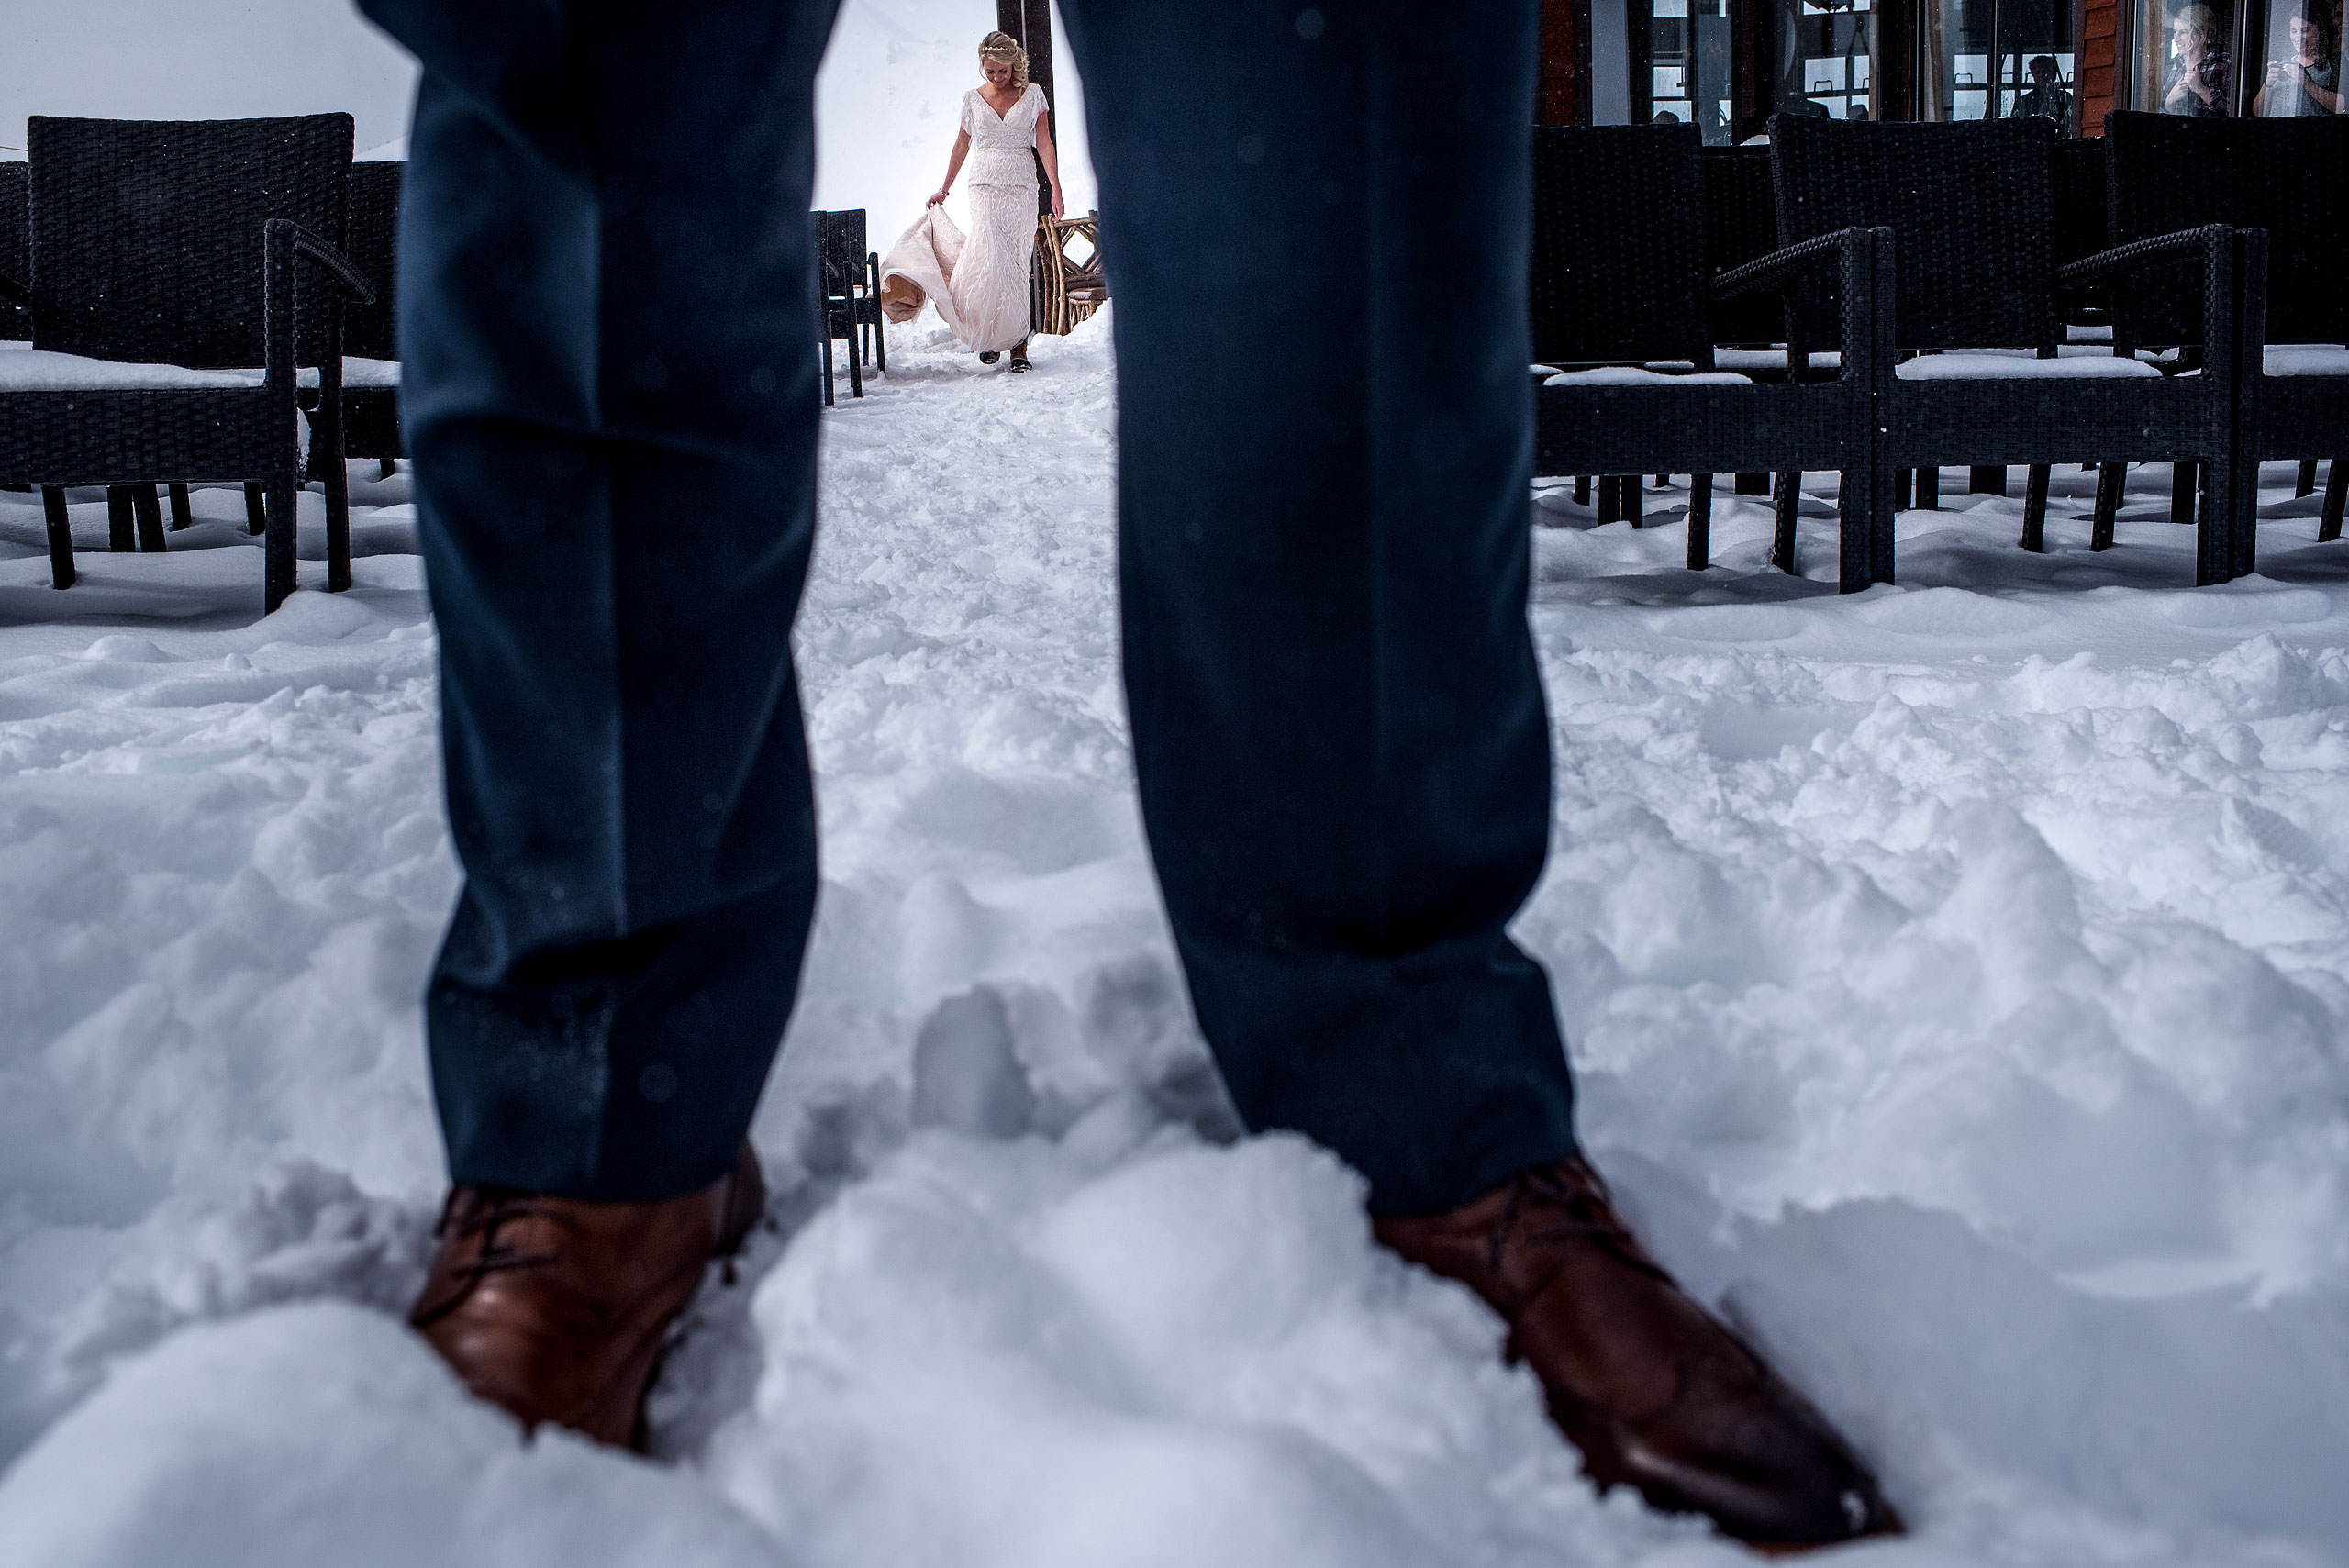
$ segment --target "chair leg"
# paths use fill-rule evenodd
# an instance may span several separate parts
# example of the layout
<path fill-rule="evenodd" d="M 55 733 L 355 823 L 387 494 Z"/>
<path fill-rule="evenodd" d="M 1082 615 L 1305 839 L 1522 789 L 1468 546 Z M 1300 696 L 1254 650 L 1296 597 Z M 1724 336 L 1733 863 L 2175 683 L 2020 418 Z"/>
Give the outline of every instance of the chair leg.
<path fill-rule="evenodd" d="M 132 496 L 133 485 L 107 485 L 109 550 L 116 552 L 131 552 L 137 549 Z"/>
<path fill-rule="evenodd" d="M 59 589 L 70 587 L 76 578 L 67 504 L 61 487 L 46 485 L 41 487 L 48 545 L 52 571 L 52 587 Z"/>
<path fill-rule="evenodd" d="M 1855 477 L 1865 481 L 1869 575 L 1871 582 L 1890 584 L 1896 581 L 1897 508 L 1893 497 L 1893 472 L 1888 468 L 1877 467 L 1860 475 L 1844 475 L 1846 484 Z"/>
<path fill-rule="evenodd" d="M 1940 490 L 1940 472 L 1938 467 L 1920 467 L 1914 471 L 1913 486 L 1913 509 L 1933 511 L 1939 510 Z"/>
<path fill-rule="evenodd" d="M 349 491 L 349 465 L 345 456 L 347 434 L 343 419 L 342 391 L 339 384 L 322 393 L 320 408 L 313 423 L 314 451 L 322 451 L 328 561 L 327 590 L 331 593 L 346 592 L 352 584 Z"/>
<path fill-rule="evenodd" d="M 1892 504 L 1896 510 L 1911 509 L 1916 471 L 1910 468 L 1902 468 L 1896 471 L 1893 483 Z"/>
<path fill-rule="evenodd" d="M 2182 526 L 2191 526 L 2195 521 L 2195 504 L 2199 465 L 2191 461 L 2172 463 L 2171 523 Z"/>
<path fill-rule="evenodd" d="M 1780 571 L 1792 574 L 1796 570 L 1796 528 L 1800 495 L 1800 473 L 1788 472 L 1778 473 L 1772 562 Z"/>
<path fill-rule="evenodd" d="M 1573 502 L 1578 506 L 1587 506 L 1591 504 L 1591 475 L 1576 475 L 1574 480 L 1573 494 Z"/>
<path fill-rule="evenodd" d="M 2021 543 L 2022 549 L 2036 553 L 2044 553 L 2044 527 L 2051 477 L 2050 464 L 2038 463 L 2028 466 L 2026 495 Z"/>
<path fill-rule="evenodd" d="M 2318 459 L 2307 458 L 2299 461 L 2296 483 L 2295 498 L 2305 497 L 2315 493 L 2317 486 L 2317 475 Z"/>
<path fill-rule="evenodd" d="M 264 483 L 264 614 L 273 613 L 297 586 L 296 543 L 297 498 L 303 487 L 300 466 L 289 465 L 286 470 Z"/>
<path fill-rule="evenodd" d="M 249 534 L 257 537 L 263 534 L 265 526 L 265 487 L 258 482 L 247 482 L 244 486 Z"/>
<path fill-rule="evenodd" d="M 2258 462 L 2254 459 L 2238 461 L 2230 456 L 2210 464 L 2207 471 L 2210 491 L 2204 504 L 2218 514 L 2227 543 L 2226 581 L 2252 575 L 2256 570 L 2256 540 Z"/>
<path fill-rule="evenodd" d="M 338 459 L 329 462 L 325 484 L 328 554 L 328 592 L 343 592 L 352 586 L 350 508 L 347 463 Z"/>
<path fill-rule="evenodd" d="M 2255 464 L 2238 464 L 2229 453 L 2196 464 L 2200 480 L 2198 512 L 2197 586 L 2229 582 L 2255 571 Z"/>
<path fill-rule="evenodd" d="M 379 459 L 378 481 L 388 480 L 395 476 L 396 471 L 395 461 L 388 456 Z"/>
<path fill-rule="evenodd" d="M 828 335 L 821 340 L 824 388 L 824 406 L 831 406 L 835 405 L 833 352 L 831 340 Z"/>
<path fill-rule="evenodd" d="M 2009 494 L 2008 470 L 2002 465 L 1976 465 L 1969 468 L 1968 494 L 1987 494 L 2003 496 Z"/>
<path fill-rule="evenodd" d="M 142 551 L 161 553 L 166 550 L 165 531 L 160 502 L 155 486 L 151 484 L 139 484 L 130 487 L 130 496 L 136 518 L 139 547 Z"/>
<path fill-rule="evenodd" d="M 1741 472 L 1734 476 L 1733 494 L 1740 495 L 1766 496 L 1771 494 L 1770 475 L 1765 473 Z"/>
<path fill-rule="evenodd" d="M 168 486 L 171 513 L 170 528 L 173 531 L 184 530 L 192 527 L 193 521 L 189 487 L 185 483 L 173 482 Z"/>
<path fill-rule="evenodd" d="M 1644 527 L 1644 491 L 1640 474 L 1621 476 L 1619 480 L 1619 506 L 1624 518 L 1635 531 Z"/>
<path fill-rule="evenodd" d="M 1842 593 L 1862 592 L 1878 578 L 1876 570 L 1877 500 L 1869 473 L 1865 470 L 1844 470 L 1839 476 L 1838 524 L 1838 590 Z M 1882 580 L 1889 580 L 1888 562 Z M 1888 474 L 1885 489 L 1888 497 Z"/>
<path fill-rule="evenodd" d="M 1687 563 L 1689 570 L 1700 572 L 1709 565 L 1709 528 L 1712 498 L 1713 474 L 1697 473 L 1690 476 L 1689 503 L 1687 516 Z"/>
<path fill-rule="evenodd" d="M 862 373 L 852 326 L 852 330 L 846 340 L 848 351 L 846 357 L 848 361 L 849 378 L 852 396 L 861 399 L 863 395 Z"/>
<path fill-rule="evenodd" d="M 2126 462 L 2112 462 L 2100 465 L 2093 513 L 2090 548 L 2093 552 L 2110 549 L 2113 543 L 2117 513 L 2121 498 L 2127 466 Z"/>
<path fill-rule="evenodd" d="M 2337 540 L 2342 533 L 2345 500 L 2349 502 L 2349 465 L 2338 457 L 2330 462 L 2324 494 L 2323 506 L 2318 538 L 2321 542 Z"/>
<path fill-rule="evenodd" d="M 1668 473 L 1659 473 L 1653 475 L 1654 485 L 1658 489 L 1669 488 L 1670 477 Z"/>

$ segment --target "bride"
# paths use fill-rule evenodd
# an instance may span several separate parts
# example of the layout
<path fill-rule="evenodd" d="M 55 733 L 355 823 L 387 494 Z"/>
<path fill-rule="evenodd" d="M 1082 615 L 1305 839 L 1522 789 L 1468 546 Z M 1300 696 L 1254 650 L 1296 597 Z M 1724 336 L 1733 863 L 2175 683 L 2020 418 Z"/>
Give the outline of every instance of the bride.
<path fill-rule="evenodd" d="M 1030 326 L 1030 283 L 1038 219 L 1031 149 L 1051 183 L 1052 216 L 1065 216 L 1060 172 L 1042 90 L 1028 81 L 1026 51 L 1006 33 L 990 32 L 978 48 L 985 83 L 965 93 L 944 183 L 929 197 L 924 215 L 897 242 L 883 264 L 883 304 L 892 320 L 910 320 L 926 296 L 933 301 L 958 340 L 977 350 L 983 363 L 994 364 L 1007 348 L 1014 373 L 1030 369 L 1026 352 Z M 971 171 L 971 233 L 966 241 L 941 207 L 968 158 Z"/>

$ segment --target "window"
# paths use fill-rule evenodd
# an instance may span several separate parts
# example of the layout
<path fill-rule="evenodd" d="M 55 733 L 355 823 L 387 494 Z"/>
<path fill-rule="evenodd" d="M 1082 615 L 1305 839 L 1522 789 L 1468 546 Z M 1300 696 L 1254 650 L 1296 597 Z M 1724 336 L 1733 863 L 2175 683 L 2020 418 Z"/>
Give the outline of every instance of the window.
<path fill-rule="evenodd" d="M 2053 119 L 2067 133 L 2077 130 L 2071 0 L 1925 0 L 1921 17 L 1919 118 L 1933 120 L 1973 120 L 2035 116 Z"/>
<path fill-rule="evenodd" d="M 2269 117 L 2327 115 L 2343 111 L 2340 77 L 2342 10 L 2333 0 L 2266 0 L 2264 5 L 2254 4 L 2248 21 L 2252 39 L 2241 57 L 2246 61 L 2243 90 L 2250 95 L 2243 112 Z"/>
<path fill-rule="evenodd" d="M 1876 0 L 1776 0 L 1776 111 L 1858 120 L 1873 117 L 1876 112 L 1875 60 L 1877 34 Z"/>
<path fill-rule="evenodd" d="M 1731 28 L 1729 0 L 1644 0 L 1648 6 L 1647 65 L 1652 76 L 1650 117 L 1669 114 L 1680 121 L 1698 123 L 1709 146 L 1731 142 Z"/>

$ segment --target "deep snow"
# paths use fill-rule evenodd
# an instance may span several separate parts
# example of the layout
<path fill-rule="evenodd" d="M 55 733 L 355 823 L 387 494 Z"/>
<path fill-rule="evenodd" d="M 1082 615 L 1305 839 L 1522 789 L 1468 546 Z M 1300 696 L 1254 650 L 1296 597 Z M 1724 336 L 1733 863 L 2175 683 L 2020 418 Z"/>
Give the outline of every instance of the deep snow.
<path fill-rule="evenodd" d="M 404 478 L 358 484 L 358 587 L 256 619 L 260 561 L 225 490 L 163 557 L 105 554 L 103 504 L 78 504 L 83 583 L 50 591 L 32 497 L 0 495 L 0 1562 L 391 1563 L 1675 1564 L 1742 1559 L 1698 1528 L 1589 1493 L 1481 1307 L 1372 1249 L 1344 1169 L 1291 1138 L 1237 1140 L 1182 1001 L 1133 809 L 1115 659 L 1112 366 L 1102 330 L 1041 343 L 1030 376 L 982 372 L 928 320 L 894 331 L 890 375 L 826 416 L 820 545 L 797 636 L 820 778 L 826 883 L 803 1000 L 755 1130 L 777 1192 L 740 1285 L 707 1291 L 655 1396 L 656 1464 L 513 1429 L 463 1396 L 395 1318 L 418 1278 L 439 1183 L 416 995 L 455 881 L 436 795 L 432 652 Z M 2199 591 L 2154 472 L 2136 477 L 2115 550 L 2084 550 L 2090 475 L 2060 474 L 2048 556 L 2016 550 L 2019 502 L 1945 492 L 1952 510 L 1901 518 L 1900 586 L 1837 596 L 1823 501 L 1797 580 L 1767 572 L 1765 505 L 1723 499 L 1711 573 L 1680 571 L 1681 523 L 1599 528 L 1555 485 L 1536 492 L 1536 626 L 1557 734 L 1557 844 L 1520 933 L 1551 967 L 1583 1084 L 1585 1133 L 1659 1252 L 1761 1340 L 1877 1459 L 1917 1534 L 1850 1554 L 1890 1565 L 2349 1562 L 2349 546 L 2321 546 L 2282 465 L 2264 495 L 2263 576 Z"/>

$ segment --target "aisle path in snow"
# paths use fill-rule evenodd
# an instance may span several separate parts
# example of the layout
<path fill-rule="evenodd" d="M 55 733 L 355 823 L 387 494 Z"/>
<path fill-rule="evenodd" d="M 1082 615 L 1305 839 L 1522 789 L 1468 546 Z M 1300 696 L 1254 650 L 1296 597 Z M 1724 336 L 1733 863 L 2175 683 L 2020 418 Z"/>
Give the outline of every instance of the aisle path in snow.
<path fill-rule="evenodd" d="M 1030 376 L 987 373 L 921 327 L 895 335 L 891 376 L 826 415 L 822 534 L 797 636 L 819 777 L 826 883 L 800 1008 L 754 1131 L 777 1193 L 739 1287 L 705 1293 L 653 1404 L 656 1465 L 512 1429 L 461 1396 L 394 1318 L 417 1283 L 439 1180 L 415 999 L 455 877 L 438 815 L 431 657 L 404 479 L 360 487 L 358 589 L 252 619 L 259 570 L 231 492 L 199 492 L 204 520 L 162 557 L 89 555 L 70 595 L 46 589 L 37 506 L 0 495 L 0 1562 L 489 1562 L 1689 1564 L 1745 1560 L 1694 1526 L 1590 1495 L 1481 1308 L 1370 1248 L 1346 1172 L 1293 1139 L 1238 1140 L 1185 1008 L 1135 817 L 1115 659 L 1113 376 L 1102 332 L 1042 344 Z M 2349 1562 L 2349 552 L 2314 545 L 2312 507 L 2266 492 L 2262 578 L 2198 592 L 2154 474 L 2137 476 L 2115 551 L 2084 552 L 2085 476 L 2062 475 L 2049 556 L 2016 552 L 2014 503 L 1971 496 L 1901 520 L 1903 585 L 1852 598 L 1761 570 L 1766 508 L 1724 501 L 1716 572 L 1680 572 L 1681 526 L 1598 528 L 1553 486 L 1536 495 L 1537 628 L 1558 739 L 1558 847 L 1520 932 L 1552 967 L 1583 1081 L 1585 1132 L 1661 1253 L 1760 1338 L 1877 1457 L 1919 1535 L 1851 1554 L 1887 1564 L 2313 1563 Z M 1826 520 L 1806 528 L 1807 573 L 1831 569 Z"/>

